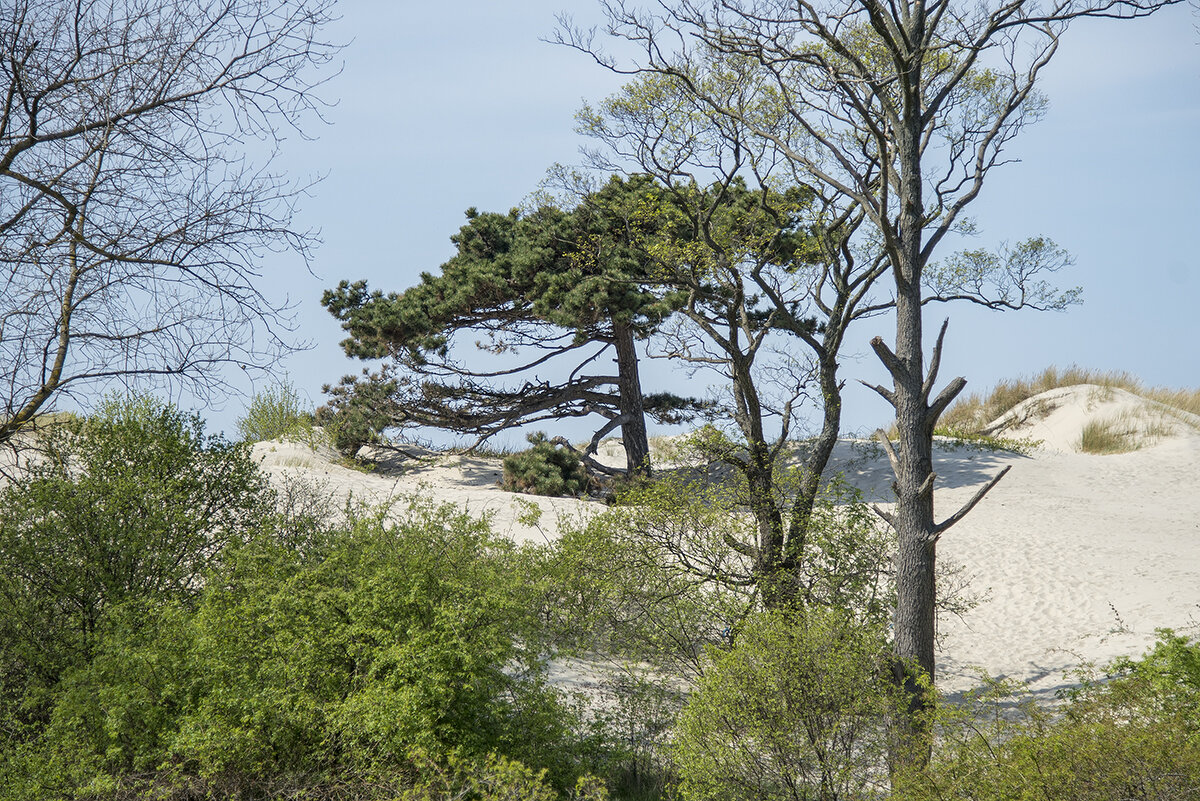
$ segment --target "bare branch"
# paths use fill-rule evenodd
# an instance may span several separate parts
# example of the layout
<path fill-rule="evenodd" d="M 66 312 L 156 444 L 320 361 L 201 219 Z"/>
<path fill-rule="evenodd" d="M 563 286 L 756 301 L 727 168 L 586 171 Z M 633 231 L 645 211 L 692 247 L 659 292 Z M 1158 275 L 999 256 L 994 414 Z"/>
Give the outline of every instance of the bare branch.
<path fill-rule="evenodd" d="M 933 426 L 945 410 L 961 392 L 965 387 L 967 383 L 963 377 L 957 377 L 948 384 L 929 407 L 927 418 L 929 425 Z"/>
<path fill-rule="evenodd" d="M 859 379 L 859 383 L 877 393 L 892 405 L 895 406 L 895 396 L 894 392 L 880 385 L 873 385 Z"/>
<path fill-rule="evenodd" d="M 908 375 L 908 370 L 888 347 L 880 336 L 875 336 L 870 341 L 870 346 L 889 372 L 895 379 L 898 385 L 905 383 Z"/>
<path fill-rule="evenodd" d="M 895 476 L 899 478 L 900 472 L 900 466 L 898 457 L 886 433 L 883 429 L 877 429 L 875 433 L 875 438 L 879 441 L 885 452 Z"/>
<path fill-rule="evenodd" d="M 948 318 L 943 321 L 941 326 L 933 349 L 929 366 L 927 371 L 927 375 L 922 387 L 922 394 L 924 398 L 928 399 L 937 378 L 941 360 L 944 339 L 948 325 Z"/>
<path fill-rule="evenodd" d="M 949 518 L 934 527 L 931 541 L 936 542 L 944 532 L 964 518 L 1003 477 L 1008 473 L 1012 466 L 1008 465 L 980 489 L 976 493 L 969 501 Z"/>
<path fill-rule="evenodd" d="M 320 115 L 321 70 L 340 48 L 322 41 L 319 32 L 331 19 L 332 0 L 302 0 L 285 6 L 266 0 L 210 4 L 179 0 L 157 2 L 64 3 L 12 0 L 0 14 L 0 259 L 4 272 L 0 309 L 0 385 L 0 440 L 5 440 L 57 397 L 83 397 L 113 382 L 189 389 L 201 399 L 225 389 L 224 365 L 260 371 L 273 365 L 281 353 L 294 348 L 289 305 L 269 299 L 256 286 L 263 251 L 293 250 L 307 259 L 315 238 L 292 225 L 296 203 L 310 186 L 287 181 L 270 170 L 270 156 L 253 164 L 243 155 L 247 141 L 266 141 L 268 154 L 283 142 L 282 127 L 297 129 Z"/>
<path fill-rule="evenodd" d="M 749 558 L 754 559 L 758 558 L 759 552 L 758 548 L 738 540 L 731 535 L 725 533 L 724 538 L 725 544 L 738 553 Z"/>

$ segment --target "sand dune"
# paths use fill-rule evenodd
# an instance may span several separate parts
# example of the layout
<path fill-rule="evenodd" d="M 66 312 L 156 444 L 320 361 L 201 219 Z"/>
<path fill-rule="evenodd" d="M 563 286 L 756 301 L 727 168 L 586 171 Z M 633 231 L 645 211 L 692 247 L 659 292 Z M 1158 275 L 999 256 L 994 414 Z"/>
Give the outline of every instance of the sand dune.
<path fill-rule="evenodd" d="M 1088 385 L 1080 385 L 1050 390 L 1028 399 L 985 427 L 985 433 L 1007 438 L 1041 441 L 1041 450 L 1065 453 L 1079 452 L 1084 429 L 1090 423 L 1106 424 L 1128 435 L 1134 445 L 1144 446 L 1162 438 L 1196 433 L 1200 426 L 1200 417 L 1146 399 L 1122 389 Z"/>
<path fill-rule="evenodd" d="M 1030 455 L 980 450 L 943 440 L 937 447 L 937 509 L 947 517 L 998 471 L 1011 464 L 1012 471 L 971 514 L 941 539 L 940 558 L 964 566 L 972 590 L 987 598 L 963 619 L 945 618 L 940 622 L 939 685 L 950 693 L 976 685 L 976 669 L 1027 681 L 1036 692 L 1048 693 L 1071 679 L 1063 674 L 1084 662 L 1138 654 L 1153 640 L 1156 627 L 1184 628 L 1200 619 L 1200 420 L 1173 413 L 1127 392 L 1084 386 L 1057 389 L 1025 402 L 988 428 L 999 436 L 1043 441 Z M 277 481 L 287 474 L 321 483 L 331 492 L 372 500 L 414 493 L 464 505 L 473 512 L 491 514 L 496 530 L 521 541 L 552 537 L 560 517 L 588 514 L 604 507 L 594 501 L 517 496 L 499 490 L 500 460 L 458 456 L 390 460 L 369 474 L 335 464 L 332 454 L 292 443 L 259 443 L 254 451 Z M 885 457 L 869 443 L 841 442 L 833 464 L 870 497 L 886 504 L 891 478 Z M 1078 452 L 1081 433 L 1088 421 L 1113 419 L 1129 422 L 1138 451 L 1102 456 Z M 544 511 L 539 528 L 519 521 L 530 503 Z"/>

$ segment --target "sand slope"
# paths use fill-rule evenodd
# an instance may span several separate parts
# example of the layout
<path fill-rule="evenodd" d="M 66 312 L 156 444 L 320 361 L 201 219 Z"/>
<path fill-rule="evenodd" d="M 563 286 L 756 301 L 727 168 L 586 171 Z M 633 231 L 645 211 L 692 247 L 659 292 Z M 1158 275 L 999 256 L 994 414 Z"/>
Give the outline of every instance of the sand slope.
<path fill-rule="evenodd" d="M 289 480 L 305 481 L 336 499 L 350 497 L 372 504 L 398 497 L 415 497 L 458 504 L 473 514 L 490 517 L 494 530 L 519 542 L 532 541 L 544 542 L 556 533 L 558 524 L 605 507 L 597 501 L 512 494 L 501 490 L 498 483 L 502 475 L 501 459 L 456 455 L 442 455 L 419 452 L 415 459 L 392 452 L 368 452 L 363 455 L 375 458 L 374 469 L 366 472 L 341 464 L 336 452 L 326 447 L 313 448 L 301 442 L 266 441 L 254 444 L 253 453 L 263 469 L 277 485 Z M 528 517 L 531 506 L 541 510 L 541 519 L 536 527 L 519 521 Z"/>
<path fill-rule="evenodd" d="M 941 538 L 940 559 L 964 566 L 973 590 L 988 598 L 961 620 L 944 616 L 940 623 L 939 686 L 951 693 L 975 685 L 975 668 L 1029 681 L 1036 692 L 1048 692 L 1070 680 L 1063 673 L 1087 660 L 1104 661 L 1120 655 L 1137 655 L 1153 640 L 1156 627 L 1184 628 L 1200 618 L 1200 431 L 1195 420 L 1169 416 L 1169 426 L 1132 453 L 1100 456 L 1076 452 L 1082 426 L 1099 417 L 1162 418 L 1162 410 L 1129 393 L 1092 387 L 1058 389 L 1022 404 L 991 427 L 1000 436 L 1043 440 L 1030 456 L 978 450 L 947 442 L 938 444 L 935 468 L 939 517 L 949 516 L 1001 468 L 1012 464 L 1013 470 L 969 516 Z M 318 481 L 331 491 L 369 500 L 414 493 L 461 504 L 474 512 L 492 514 L 496 530 L 520 540 L 541 540 L 554 535 L 556 520 L 601 510 L 598 502 L 510 495 L 499 490 L 500 460 L 458 456 L 423 460 L 391 459 L 369 474 L 332 464 L 332 454 L 289 443 L 260 443 L 254 450 L 276 481 L 287 475 Z M 885 457 L 869 443 L 841 442 L 833 465 L 875 500 L 887 503 L 891 478 Z M 523 525 L 519 519 L 531 502 L 544 511 L 539 528 Z"/>

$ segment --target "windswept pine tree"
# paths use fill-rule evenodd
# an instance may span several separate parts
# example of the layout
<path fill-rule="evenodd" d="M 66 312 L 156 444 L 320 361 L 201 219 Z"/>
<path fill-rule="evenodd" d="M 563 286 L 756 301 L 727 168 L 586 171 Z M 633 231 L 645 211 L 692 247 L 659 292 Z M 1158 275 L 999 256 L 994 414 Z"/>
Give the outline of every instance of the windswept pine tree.
<path fill-rule="evenodd" d="M 452 239 L 458 251 L 436 274 L 423 273 L 419 284 L 396 294 L 369 289 L 365 281 L 342 282 L 321 301 L 350 335 L 342 344 L 350 357 L 388 360 L 379 374 L 345 378 L 332 392 L 334 411 L 367 419 L 369 429 L 429 426 L 475 437 L 477 444 L 506 429 L 551 419 L 599 415 L 607 420 L 595 433 L 586 456 L 591 456 L 602 437 L 620 426 L 630 473 L 650 471 L 645 415 L 663 422 L 683 422 L 702 408 L 698 401 L 669 394 L 642 395 L 636 342 L 648 338 L 680 306 L 681 294 L 655 278 L 653 260 L 644 246 L 669 220 L 648 211 L 647 197 L 656 191 L 653 179 L 637 176 L 627 179 L 615 177 L 569 210 L 548 203 L 532 211 L 514 210 L 506 214 L 467 211 L 468 221 Z M 464 355 L 472 337 L 479 352 Z"/>

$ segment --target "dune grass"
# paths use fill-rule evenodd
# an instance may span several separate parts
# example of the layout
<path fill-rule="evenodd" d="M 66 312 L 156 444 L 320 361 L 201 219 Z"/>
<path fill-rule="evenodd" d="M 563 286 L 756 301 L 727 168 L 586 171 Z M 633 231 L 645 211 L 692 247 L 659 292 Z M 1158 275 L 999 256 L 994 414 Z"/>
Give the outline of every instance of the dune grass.
<path fill-rule="evenodd" d="M 938 428 L 964 435 L 976 433 L 1021 402 L 1048 390 L 1084 384 L 1089 384 L 1124 390 L 1172 408 L 1200 416 L 1200 389 L 1147 388 L 1135 377 L 1127 372 L 1093 370 L 1072 365 L 1067 368 L 1050 367 L 1029 379 L 1021 378 L 999 383 L 986 394 L 975 393 L 960 399 L 943 415 Z"/>
<path fill-rule="evenodd" d="M 1086 423 L 1081 433 L 1079 448 L 1081 452 L 1095 454 L 1109 454 L 1124 453 L 1140 449 L 1170 434 L 1172 430 L 1170 423 L 1165 418 L 1167 412 L 1156 413 L 1146 410 L 1139 412 L 1126 412 L 1114 418 L 1092 420 Z"/>

